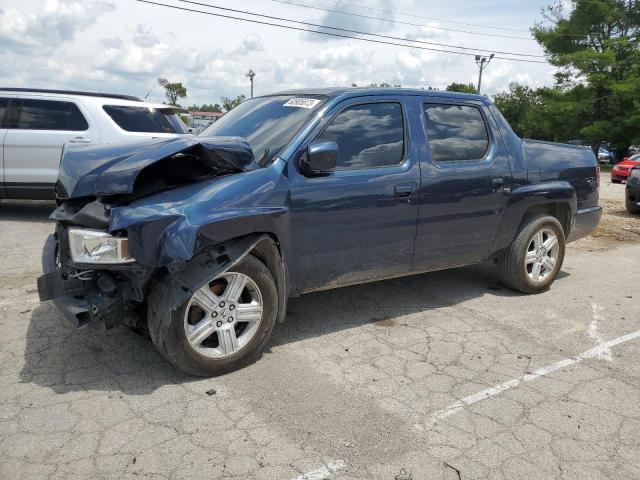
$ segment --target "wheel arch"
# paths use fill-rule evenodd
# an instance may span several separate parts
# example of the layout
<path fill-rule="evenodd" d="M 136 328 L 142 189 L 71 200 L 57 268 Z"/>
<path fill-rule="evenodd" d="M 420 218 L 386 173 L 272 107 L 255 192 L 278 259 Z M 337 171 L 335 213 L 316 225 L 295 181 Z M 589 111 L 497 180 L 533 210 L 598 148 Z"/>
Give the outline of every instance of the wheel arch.
<path fill-rule="evenodd" d="M 165 268 L 148 287 L 147 304 L 147 316 L 149 333 L 157 345 L 164 344 L 167 336 L 172 315 L 194 292 L 210 280 L 230 269 L 248 255 L 252 254 L 261 260 L 273 274 L 278 292 L 278 321 L 283 321 L 286 314 L 286 301 L 288 297 L 288 275 L 285 262 L 276 237 L 269 233 L 256 233 L 234 238 L 213 246 L 186 262 L 182 268 L 171 271 Z"/>
<path fill-rule="evenodd" d="M 496 257 L 513 242 L 523 222 L 531 216 L 542 213 L 553 216 L 561 223 L 566 239 L 571 231 L 577 210 L 577 198 L 575 190 L 569 182 L 563 181 L 555 181 L 524 186 L 513 190 L 505 210 L 504 216 L 493 246 L 491 256 Z"/>

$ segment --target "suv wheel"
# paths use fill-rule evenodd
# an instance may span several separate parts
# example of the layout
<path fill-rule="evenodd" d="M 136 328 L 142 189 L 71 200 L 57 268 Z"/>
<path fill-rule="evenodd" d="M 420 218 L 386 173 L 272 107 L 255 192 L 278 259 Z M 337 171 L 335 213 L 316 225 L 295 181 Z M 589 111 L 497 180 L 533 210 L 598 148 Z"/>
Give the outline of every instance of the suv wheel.
<path fill-rule="evenodd" d="M 277 307 L 277 295 L 275 283 L 269 269 L 253 255 L 247 255 L 238 265 L 214 278 L 193 294 L 180 308 L 173 311 L 167 339 L 162 346 L 153 341 L 157 349 L 175 366 L 186 373 L 199 376 L 211 376 L 235 370 L 249 363 L 261 352 L 269 338 L 276 321 Z"/>
<path fill-rule="evenodd" d="M 527 294 L 538 293 L 547 289 L 554 281 L 562 265 L 565 252 L 565 240 L 564 231 L 559 221 L 554 217 L 548 215 L 540 214 L 526 218 L 521 226 L 513 242 L 497 263 L 499 276 L 502 282 L 511 289 Z"/>

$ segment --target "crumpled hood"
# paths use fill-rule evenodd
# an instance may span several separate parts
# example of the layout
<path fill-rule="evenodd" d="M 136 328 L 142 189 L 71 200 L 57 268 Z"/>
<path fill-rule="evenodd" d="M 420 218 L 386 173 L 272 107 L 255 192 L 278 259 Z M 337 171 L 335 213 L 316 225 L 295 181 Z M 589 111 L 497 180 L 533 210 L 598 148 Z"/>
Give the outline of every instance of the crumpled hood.
<path fill-rule="evenodd" d="M 197 173 L 201 180 L 203 175 L 212 177 L 227 174 L 253 170 L 257 168 L 250 145 L 242 137 L 197 137 L 193 136 L 86 147 L 65 148 L 60 165 L 58 181 L 56 185 L 56 194 L 59 199 L 126 194 L 132 194 L 136 180 L 144 170 L 153 165 L 155 169 L 149 176 L 155 176 L 171 166 L 166 164 L 166 160 L 189 163 L 192 172 L 194 163 L 197 164 Z"/>

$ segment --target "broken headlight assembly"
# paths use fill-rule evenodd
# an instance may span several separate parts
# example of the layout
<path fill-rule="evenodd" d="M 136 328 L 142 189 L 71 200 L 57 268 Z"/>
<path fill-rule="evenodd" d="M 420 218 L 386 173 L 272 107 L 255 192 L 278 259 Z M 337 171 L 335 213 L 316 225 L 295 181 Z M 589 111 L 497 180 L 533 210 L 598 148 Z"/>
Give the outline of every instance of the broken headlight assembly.
<path fill-rule="evenodd" d="M 97 230 L 81 229 L 72 228 L 68 230 L 68 240 L 71 257 L 74 263 L 107 264 L 117 264 L 134 262 L 135 260 L 128 255 L 128 242 L 126 237 L 119 237 L 113 236 L 105 232 Z"/>

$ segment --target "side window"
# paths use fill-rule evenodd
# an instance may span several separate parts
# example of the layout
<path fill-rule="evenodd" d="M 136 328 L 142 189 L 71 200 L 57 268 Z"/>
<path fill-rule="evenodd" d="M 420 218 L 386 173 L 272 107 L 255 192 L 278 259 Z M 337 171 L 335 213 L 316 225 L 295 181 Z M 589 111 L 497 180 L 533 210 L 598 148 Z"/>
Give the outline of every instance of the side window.
<path fill-rule="evenodd" d="M 337 115 L 316 140 L 334 141 L 338 144 L 339 155 L 336 170 L 372 168 L 396 165 L 402 161 L 404 150 L 404 124 L 401 104 L 397 103 L 373 103 L 352 106 L 346 109 Z"/>
<path fill-rule="evenodd" d="M 19 113 L 17 129 L 77 131 L 83 131 L 88 129 L 88 123 L 76 105 L 72 102 L 30 99 L 23 99 L 18 103 Z"/>
<path fill-rule="evenodd" d="M 119 127 L 126 131 L 133 132 L 158 133 L 183 133 L 178 126 L 172 123 L 173 117 L 178 118 L 174 110 L 163 111 L 146 107 L 108 105 L 104 105 L 103 109 L 113 120 Z"/>
<path fill-rule="evenodd" d="M 429 149 L 432 160 L 439 162 L 470 160 L 479 160 L 484 157 L 489 145 L 489 139 L 485 122 L 479 109 L 472 106 L 441 104 L 425 104 L 424 108 Z"/>
<path fill-rule="evenodd" d="M 0 97 L 0 127 L 1 129 L 4 125 L 4 120 L 7 109 L 9 103 L 9 99 L 7 98 Z"/>

